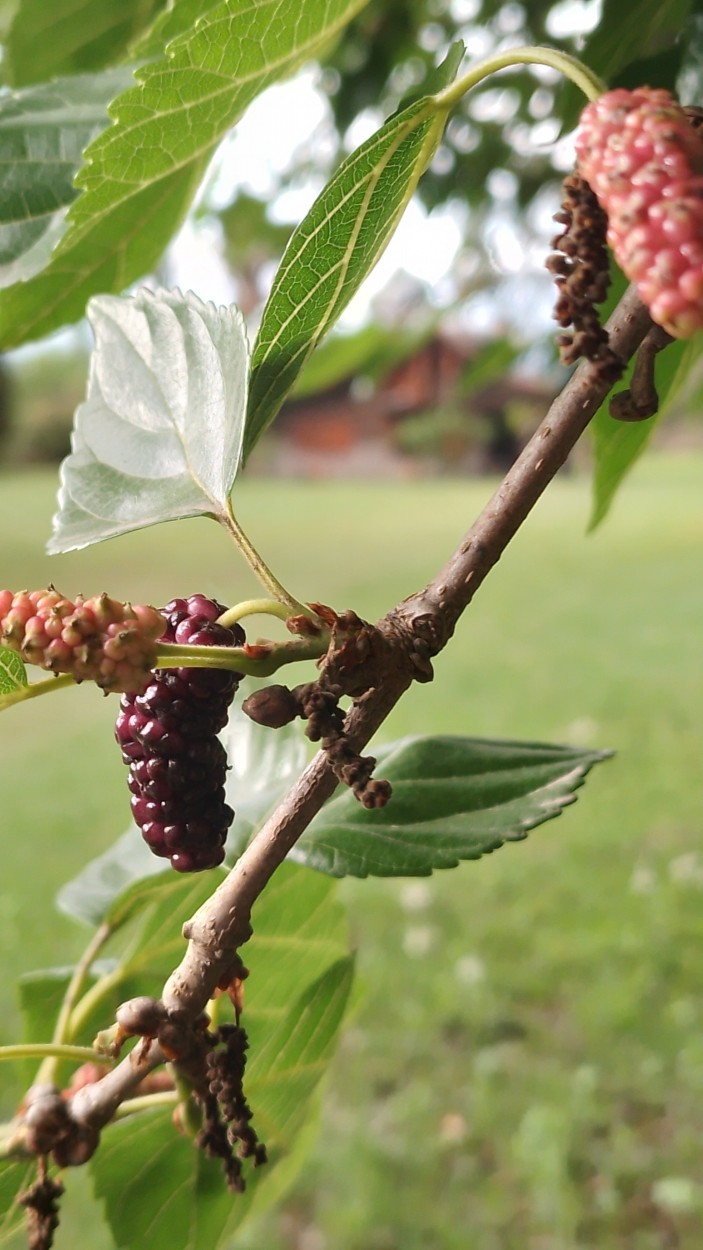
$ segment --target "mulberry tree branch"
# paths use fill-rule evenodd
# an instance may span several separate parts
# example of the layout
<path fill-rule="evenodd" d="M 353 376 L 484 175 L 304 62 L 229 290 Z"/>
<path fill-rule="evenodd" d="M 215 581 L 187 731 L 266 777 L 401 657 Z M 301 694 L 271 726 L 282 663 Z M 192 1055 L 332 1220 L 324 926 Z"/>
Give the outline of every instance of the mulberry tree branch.
<path fill-rule="evenodd" d="M 354 705 L 347 716 L 346 728 L 351 746 L 362 750 L 413 681 L 431 676 L 430 660 L 446 645 L 466 607 L 580 437 L 611 389 L 611 382 L 594 363 L 582 362 L 548 411 L 546 417 L 494 495 L 437 575 L 422 589 L 392 609 L 377 625 L 396 661 L 385 668 L 383 679 Z M 251 937 L 251 908 L 273 874 L 338 785 L 325 752 L 318 753 L 214 893 L 183 928 L 189 943 L 184 957 L 163 988 L 165 1010 L 195 1019 L 203 1010 L 218 985 L 225 985 L 239 968 L 237 950 Z M 139 1046 L 99 1082 L 79 1090 L 72 1100 L 72 1117 L 95 1128 L 105 1124 L 149 1070 L 164 1060 L 159 1045 L 153 1042 L 149 1049 Z M 638 349 L 652 322 L 631 286 L 617 307 L 607 325 L 612 348 L 626 363 Z"/>
<path fill-rule="evenodd" d="M 583 361 L 550 407 L 544 419 L 492 497 L 443 568 L 425 588 L 394 610 L 404 618 L 414 620 L 414 629 L 422 628 L 423 616 L 429 617 L 427 625 L 438 652 L 451 637 L 457 621 L 546 488 L 563 464 L 611 389 L 613 381 L 601 375 L 598 362 L 594 364 Z M 634 286 L 630 286 L 607 323 L 610 347 L 626 364 L 636 352 L 652 326 L 648 311 L 639 299 Z"/>

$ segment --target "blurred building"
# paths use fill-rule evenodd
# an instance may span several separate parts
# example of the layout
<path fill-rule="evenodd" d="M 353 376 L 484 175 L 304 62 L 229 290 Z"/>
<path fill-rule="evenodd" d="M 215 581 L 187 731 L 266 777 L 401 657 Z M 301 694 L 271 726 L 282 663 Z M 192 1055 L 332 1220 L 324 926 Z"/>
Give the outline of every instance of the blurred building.
<path fill-rule="evenodd" d="M 275 473 L 305 476 L 409 476 L 425 472 L 479 473 L 501 471 L 508 468 L 541 419 L 556 390 L 555 384 L 522 376 L 512 369 L 517 352 L 505 343 L 484 345 L 434 332 L 402 356 L 402 349 L 391 350 L 381 363 L 376 359 L 345 369 L 327 383 L 285 403 L 263 448 L 260 467 Z"/>

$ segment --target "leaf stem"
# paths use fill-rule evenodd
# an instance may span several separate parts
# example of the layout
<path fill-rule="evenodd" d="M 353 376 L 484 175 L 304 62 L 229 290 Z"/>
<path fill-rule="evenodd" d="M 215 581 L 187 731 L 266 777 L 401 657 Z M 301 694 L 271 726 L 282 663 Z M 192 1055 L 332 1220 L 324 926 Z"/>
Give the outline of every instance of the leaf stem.
<path fill-rule="evenodd" d="M 222 522 L 252 570 L 262 585 L 275 599 L 286 607 L 289 615 L 304 615 L 312 619 L 317 619 L 311 609 L 291 595 L 278 580 L 260 555 L 236 519 L 230 503 L 226 512 L 221 517 Z"/>
<path fill-rule="evenodd" d="M 187 644 L 168 644 L 160 643 L 155 667 L 169 668 L 180 667 L 199 667 L 213 669 L 226 669 L 252 676 L 267 677 L 286 664 L 318 658 L 326 652 L 329 640 L 329 630 L 325 628 L 315 637 L 297 638 L 281 642 L 270 641 L 245 647 L 191 646 Z"/>
<path fill-rule="evenodd" d="M 0 1160 L 10 1159 L 17 1163 L 21 1159 L 32 1159 L 36 1158 L 30 1155 L 26 1145 L 23 1127 L 19 1118 L 16 1118 L 0 1125 Z"/>
<path fill-rule="evenodd" d="M 70 1030 L 75 1036 L 86 1023 L 97 1008 L 112 991 L 119 989 L 124 975 L 124 964 L 128 962 L 130 956 L 126 953 L 122 958 L 122 963 L 112 971 L 99 978 L 75 1003 L 72 1009 L 70 1021 Z"/>
<path fill-rule="evenodd" d="M 195 1100 L 193 1087 L 191 1083 L 179 1070 L 177 1064 L 170 1064 L 169 1069 L 176 1085 L 176 1091 L 178 1103 L 180 1110 L 180 1126 L 185 1133 L 194 1138 L 203 1126 L 202 1113 Z"/>
<path fill-rule="evenodd" d="M 257 614 L 273 616 L 284 621 L 290 618 L 291 614 L 289 607 L 277 600 L 259 598 L 243 601 L 231 607 L 218 619 L 217 623 L 223 626 L 229 626 L 248 616 Z"/>
<path fill-rule="evenodd" d="M 179 1100 L 178 1093 L 174 1091 L 161 1091 L 129 1099 L 122 1103 L 116 1110 L 113 1119 L 118 1120 L 145 1111 L 172 1107 L 178 1104 Z"/>
<path fill-rule="evenodd" d="M 17 690 L 0 695 L 0 711 L 17 703 L 49 693 L 55 690 L 76 684 L 75 679 L 69 674 L 62 674 L 17 688 Z"/>
<path fill-rule="evenodd" d="M 112 933 L 112 927 L 104 921 L 96 931 L 76 966 L 64 998 L 54 1031 L 53 1041 L 58 1044 L 68 1041 L 70 1029 L 70 1019 L 72 1011 L 82 992 L 90 969 L 99 951 Z"/>
<path fill-rule="evenodd" d="M 88 1061 L 105 1062 L 105 1056 L 100 1054 L 91 1047 L 52 1043 L 26 1043 L 4 1046 L 0 1047 L 0 1061 L 7 1060 L 20 1060 L 24 1059 L 54 1057 L 58 1060 L 64 1059 L 84 1062 Z"/>
<path fill-rule="evenodd" d="M 81 995 L 90 969 L 99 951 L 112 932 L 111 926 L 103 922 L 96 930 L 75 967 L 61 1005 L 54 1029 L 52 1043 L 55 1047 L 67 1044 L 71 1033 L 71 1017 L 74 1007 Z M 54 1053 L 45 1057 L 34 1081 L 38 1084 L 54 1084 L 56 1079 L 56 1071 L 62 1056 Z"/>
<path fill-rule="evenodd" d="M 495 54 L 478 64 L 465 75 L 436 95 L 434 99 L 440 107 L 448 109 L 453 107 L 465 93 L 498 70 L 526 64 L 536 64 L 550 67 L 559 71 L 581 89 L 590 101 L 598 99 L 607 89 L 606 84 L 576 57 L 559 50 L 547 47 L 526 45 Z"/>

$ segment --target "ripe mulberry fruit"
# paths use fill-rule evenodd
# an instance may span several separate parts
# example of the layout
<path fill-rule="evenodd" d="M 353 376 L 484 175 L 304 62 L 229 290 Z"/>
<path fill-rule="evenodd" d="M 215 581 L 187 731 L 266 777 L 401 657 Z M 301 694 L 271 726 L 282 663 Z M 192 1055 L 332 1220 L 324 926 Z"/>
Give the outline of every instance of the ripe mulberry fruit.
<path fill-rule="evenodd" d="M 606 93 L 583 110 L 576 146 L 578 166 L 608 216 L 608 240 L 618 262 L 648 308 L 653 320 L 674 337 L 687 338 L 703 326 L 703 136 L 692 126 L 683 109 L 667 90 L 643 87 L 633 91 L 618 89 Z"/>
<path fill-rule="evenodd" d="M 123 695 L 115 730 L 125 763 L 129 764 L 132 814 L 146 842 L 155 855 L 169 859 L 174 868 L 185 873 L 218 866 L 224 858 L 224 843 L 235 812 L 225 803 L 226 752 L 216 735 L 227 723 L 228 709 L 243 674 L 229 670 L 185 667 L 155 670 L 144 693 Z M 226 608 L 200 594 L 186 599 L 174 599 L 162 610 L 167 621 L 162 641 L 196 645 L 240 646 L 246 638 L 239 624 L 227 629 L 216 622 Z"/>
<path fill-rule="evenodd" d="M 162 614 L 152 607 L 122 603 L 104 594 L 87 600 L 80 596 L 73 602 L 50 588 L 28 592 L 0 591 L 0 639 L 3 645 L 20 653 L 24 660 L 51 672 L 69 674 L 78 682 L 91 679 L 107 692 L 139 692 L 147 686 L 157 653 L 156 640 L 162 636 L 166 623 Z"/>

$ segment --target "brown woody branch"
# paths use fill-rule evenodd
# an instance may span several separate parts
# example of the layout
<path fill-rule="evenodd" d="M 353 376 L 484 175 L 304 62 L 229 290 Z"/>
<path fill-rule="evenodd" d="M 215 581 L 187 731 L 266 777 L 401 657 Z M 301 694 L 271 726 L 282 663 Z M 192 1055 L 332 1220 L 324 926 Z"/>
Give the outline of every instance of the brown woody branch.
<path fill-rule="evenodd" d="M 382 681 L 353 706 L 348 715 L 346 727 L 351 745 L 361 751 L 414 680 L 431 676 L 430 660 L 447 644 L 464 609 L 565 460 L 611 388 L 611 382 L 601 376 L 597 366 L 583 361 L 551 406 L 548 414 L 496 492 L 450 558 L 428 585 L 392 609 L 377 627 L 390 644 L 398 662 L 388 667 Z M 163 987 L 163 1004 L 168 1012 L 184 1013 L 192 1021 L 200 1015 L 218 985 L 225 985 L 238 968 L 237 950 L 251 937 L 251 911 L 256 898 L 338 784 L 324 752 L 320 751 L 214 893 L 183 928 L 189 942 L 185 957 Z M 145 1075 L 165 1058 L 155 1041 L 148 1049 L 141 1044 L 97 1084 L 80 1089 L 72 1101 L 72 1114 L 78 1122 L 95 1128 L 104 1125 Z M 647 312 L 630 287 L 607 324 L 612 348 L 626 363 L 636 351 L 652 325 Z"/>

